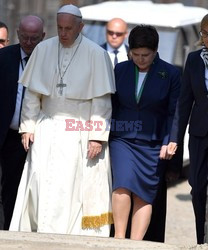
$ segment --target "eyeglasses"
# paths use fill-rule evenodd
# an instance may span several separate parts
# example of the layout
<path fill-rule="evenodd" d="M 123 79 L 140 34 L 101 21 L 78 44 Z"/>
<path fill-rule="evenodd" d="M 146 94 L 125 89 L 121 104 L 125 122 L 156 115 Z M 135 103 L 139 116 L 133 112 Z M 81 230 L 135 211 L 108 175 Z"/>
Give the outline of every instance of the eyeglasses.
<path fill-rule="evenodd" d="M 31 37 L 21 34 L 20 35 L 20 39 L 24 42 L 28 42 L 29 41 L 34 44 L 38 42 L 40 39 L 39 35 L 37 38 L 37 36 L 35 37 Z"/>
<path fill-rule="evenodd" d="M 207 38 L 208 36 L 208 32 L 207 32 L 203 30 L 199 32 L 200 36 L 204 38 Z"/>
<path fill-rule="evenodd" d="M 122 36 L 126 33 L 124 32 L 116 32 L 109 30 L 107 30 L 107 34 L 111 36 L 116 35 L 118 37 Z"/>

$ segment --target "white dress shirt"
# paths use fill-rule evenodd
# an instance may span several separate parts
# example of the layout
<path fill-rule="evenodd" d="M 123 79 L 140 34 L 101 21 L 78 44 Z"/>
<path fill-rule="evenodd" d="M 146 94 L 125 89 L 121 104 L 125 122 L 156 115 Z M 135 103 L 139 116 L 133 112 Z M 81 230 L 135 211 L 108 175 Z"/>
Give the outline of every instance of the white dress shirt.
<path fill-rule="evenodd" d="M 143 81 L 144 81 L 147 74 L 147 72 L 139 72 L 139 74 L 137 86 L 136 92 L 137 96 L 138 96 L 143 83 Z"/>
<path fill-rule="evenodd" d="M 124 42 L 118 49 L 117 47 L 118 52 L 117 56 L 118 60 L 118 63 L 128 60 L 127 52 Z M 112 48 L 107 42 L 107 46 L 106 48 L 110 57 L 111 61 L 114 67 L 114 62 L 115 56 L 114 52 L 115 48 Z"/>

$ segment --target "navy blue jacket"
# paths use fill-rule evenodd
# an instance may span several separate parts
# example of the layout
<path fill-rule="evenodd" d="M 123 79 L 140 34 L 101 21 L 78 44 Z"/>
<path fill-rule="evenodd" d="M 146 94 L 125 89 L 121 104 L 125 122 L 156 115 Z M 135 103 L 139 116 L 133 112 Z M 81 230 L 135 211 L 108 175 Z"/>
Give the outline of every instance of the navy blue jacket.
<path fill-rule="evenodd" d="M 149 70 L 146 80 L 141 98 L 138 104 L 136 101 L 135 94 L 135 65 L 132 60 L 123 62 L 116 65 L 115 70 L 116 88 L 116 92 L 112 99 L 113 103 L 113 109 L 111 134 L 114 136 L 118 136 L 124 138 L 136 138 L 148 141 L 154 140 L 159 141 L 164 145 L 168 144 L 170 132 L 175 111 L 176 104 L 180 89 L 180 72 L 172 65 L 160 59 L 158 54 L 157 54 Z"/>

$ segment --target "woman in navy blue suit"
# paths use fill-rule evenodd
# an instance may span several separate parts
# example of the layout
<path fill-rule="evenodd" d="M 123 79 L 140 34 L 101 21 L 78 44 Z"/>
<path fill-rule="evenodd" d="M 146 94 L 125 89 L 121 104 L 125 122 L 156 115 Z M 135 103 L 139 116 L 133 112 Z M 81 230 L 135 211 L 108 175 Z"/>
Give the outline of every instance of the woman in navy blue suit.
<path fill-rule="evenodd" d="M 207 189 L 208 179 L 208 15 L 205 15 L 201 22 L 201 29 L 200 34 L 203 47 L 202 49 L 192 52 L 188 55 L 182 79 L 181 91 L 177 106 L 176 113 L 174 118 L 170 141 L 171 141 L 168 147 L 168 152 L 170 155 L 174 155 L 177 145 L 183 141 L 184 134 L 189 121 L 189 148 L 190 158 L 189 183 L 192 188 L 191 192 L 192 196 L 192 200 L 196 222 L 197 243 L 201 244 L 208 241 L 208 232 L 205 236 L 205 224 L 207 228 L 208 218 L 208 211 L 206 211 Z"/>
<path fill-rule="evenodd" d="M 166 150 L 169 139 L 169 133 L 171 128 L 180 86 L 180 72 L 173 66 L 159 58 L 158 50 L 159 35 L 154 27 L 145 25 L 139 25 L 132 29 L 129 36 L 129 47 L 132 60 L 127 61 L 117 64 L 115 68 L 116 87 L 117 91 L 113 98 L 113 112 L 111 128 L 110 150 L 112 163 L 113 183 L 113 193 L 112 197 L 114 224 L 115 228 L 115 238 L 125 238 L 126 229 L 131 205 L 131 201 L 133 201 L 133 209 L 131 225 L 131 233 L 130 238 L 136 240 L 142 240 L 148 227 L 151 218 L 152 204 L 156 195 L 159 181 L 164 172 L 165 159 L 167 159 Z"/>

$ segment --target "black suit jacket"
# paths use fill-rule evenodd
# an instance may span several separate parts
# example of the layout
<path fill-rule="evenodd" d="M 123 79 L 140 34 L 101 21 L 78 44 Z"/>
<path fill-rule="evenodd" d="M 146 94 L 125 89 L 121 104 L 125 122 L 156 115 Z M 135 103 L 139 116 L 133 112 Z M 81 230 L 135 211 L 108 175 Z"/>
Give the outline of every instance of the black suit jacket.
<path fill-rule="evenodd" d="M 181 143 L 183 139 L 188 122 L 189 122 L 189 133 L 194 136 L 203 137 L 207 135 L 208 131 L 208 92 L 205 83 L 205 65 L 200 55 L 201 50 L 189 53 L 186 63 L 182 79 L 182 83 L 180 95 L 177 105 L 176 111 L 173 123 L 172 131 L 170 141 Z"/>
<path fill-rule="evenodd" d="M 0 49 L 0 149 L 1 149 L 4 142 L 11 123 L 15 110 L 17 91 L 18 86 L 19 70 L 19 65 L 21 58 L 20 47 L 19 43 L 15 45 L 7 46 L 7 47 Z"/>

